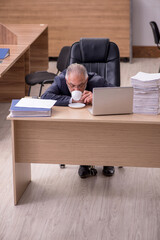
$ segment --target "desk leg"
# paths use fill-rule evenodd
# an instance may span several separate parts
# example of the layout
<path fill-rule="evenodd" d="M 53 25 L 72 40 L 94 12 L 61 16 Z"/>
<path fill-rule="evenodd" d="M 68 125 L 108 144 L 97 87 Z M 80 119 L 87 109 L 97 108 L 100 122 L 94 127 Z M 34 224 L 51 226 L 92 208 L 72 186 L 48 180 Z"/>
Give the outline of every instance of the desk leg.
<path fill-rule="evenodd" d="M 14 204 L 16 205 L 20 199 L 27 187 L 31 180 L 31 164 L 29 163 L 16 163 L 17 146 L 16 139 L 16 121 L 13 120 L 12 123 L 12 150 L 13 168 L 13 186 L 14 200 Z"/>

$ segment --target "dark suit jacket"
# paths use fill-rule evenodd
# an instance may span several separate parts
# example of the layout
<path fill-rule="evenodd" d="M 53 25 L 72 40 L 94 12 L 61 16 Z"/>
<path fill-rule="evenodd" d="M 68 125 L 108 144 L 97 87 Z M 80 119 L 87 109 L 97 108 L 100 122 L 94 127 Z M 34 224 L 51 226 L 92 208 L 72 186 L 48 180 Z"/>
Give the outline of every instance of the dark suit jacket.
<path fill-rule="evenodd" d="M 60 75 L 56 76 L 53 83 L 46 91 L 42 96 L 41 98 L 46 99 L 50 99 L 57 100 L 56 104 L 54 105 L 61 106 L 68 106 L 71 96 L 71 94 L 67 86 L 65 78 L 66 70 L 64 70 Z M 114 85 L 112 85 L 107 83 L 107 81 L 103 78 L 95 73 L 88 72 L 88 81 L 86 89 L 87 90 L 92 92 L 93 90 L 93 88 L 100 87 L 110 87 Z"/>

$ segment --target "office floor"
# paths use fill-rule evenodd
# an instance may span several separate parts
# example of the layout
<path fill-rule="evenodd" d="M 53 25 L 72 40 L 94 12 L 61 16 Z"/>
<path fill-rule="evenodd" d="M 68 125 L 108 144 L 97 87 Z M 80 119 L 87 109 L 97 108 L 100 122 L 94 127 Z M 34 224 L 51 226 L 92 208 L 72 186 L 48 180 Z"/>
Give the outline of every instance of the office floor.
<path fill-rule="evenodd" d="M 13 206 L 12 177 L 12 150 L 10 122 L 6 120 L 10 103 L 1 103 L 0 106 L 0 203 L 0 240 L 84 240 L 159 240 L 160 232 L 160 169 L 125 167 L 121 169 L 116 168 L 115 176 L 108 178 L 104 177 L 101 172 L 103 167 L 97 166 L 98 176 L 85 179 L 80 179 L 77 174 L 78 166 L 67 165 L 65 169 L 60 169 L 59 165 L 37 164 L 32 164 L 33 177 L 30 185 L 17 206 Z M 122 86 L 130 86 L 130 77 L 139 71 L 152 72 L 157 72 L 160 64 L 160 59 L 134 59 L 132 64 L 126 63 L 121 63 L 121 78 Z M 55 63 L 51 62 L 49 68 L 50 71 L 55 69 Z M 32 91 L 32 95 L 36 95 L 38 91 L 36 86 Z"/>

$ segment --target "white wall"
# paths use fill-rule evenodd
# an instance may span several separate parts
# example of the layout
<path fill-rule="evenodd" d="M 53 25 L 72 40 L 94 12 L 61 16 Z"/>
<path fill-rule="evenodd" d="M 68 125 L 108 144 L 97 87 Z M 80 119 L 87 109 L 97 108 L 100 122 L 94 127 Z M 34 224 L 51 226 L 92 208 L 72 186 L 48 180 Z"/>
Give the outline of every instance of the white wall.
<path fill-rule="evenodd" d="M 132 41 L 132 45 L 136 46 L 155 46 L 152 31 L 149 22 L 152 21 L 156 21 L 160 30 L 160 0 L 131 0 L 132 2 L 132 31 L 133 36 Z"/>

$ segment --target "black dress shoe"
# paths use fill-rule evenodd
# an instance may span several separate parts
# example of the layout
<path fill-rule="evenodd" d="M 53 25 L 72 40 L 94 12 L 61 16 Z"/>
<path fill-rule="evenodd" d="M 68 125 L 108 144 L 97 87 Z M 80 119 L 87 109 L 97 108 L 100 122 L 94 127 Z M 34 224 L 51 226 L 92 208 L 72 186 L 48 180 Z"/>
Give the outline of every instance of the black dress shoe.
<path fill-rule="evenodd" d="M 114 175 L 115 171 L 115 170 L 114 166 L 104 166 L 103 169 L 102 173 L 103 171 L 103 175 L 108 176 L 109 177 Z"/>
<path fill-rule="evenodd" d="M 82 178 L 86 178 L 90 176 L 90 166 L 86 165 L 80 165 L 78 172 L 79 176 Z"/>

